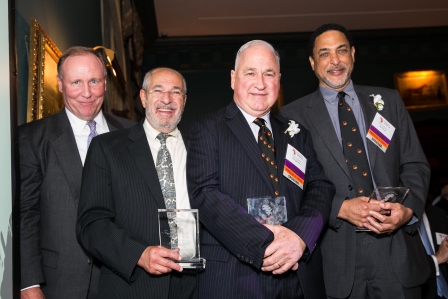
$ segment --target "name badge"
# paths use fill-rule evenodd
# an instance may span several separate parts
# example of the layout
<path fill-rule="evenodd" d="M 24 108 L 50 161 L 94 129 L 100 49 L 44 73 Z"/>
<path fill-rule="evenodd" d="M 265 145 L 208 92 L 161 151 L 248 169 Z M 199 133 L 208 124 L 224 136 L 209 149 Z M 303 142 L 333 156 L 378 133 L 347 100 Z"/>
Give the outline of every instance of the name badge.
<path fill-rule="evenodd" d="M 395 130 L 395 127 L 387 121 L 384 117 L 377 113 L 368 131 L 366 138 L 370 140 L 384 152 L 387 150 Z"/>
<path fill-rule="evenodd" d="M 447 235 L 442 233 L 436 232 L 436 240 L 438 245 L 440 245 Z"/>
<path fill-rule="evenodd" d="M 307 160 L 299 151 L 289 144 L 288 144 L 286 156 L 284 166 L 283 175 L 288 179 L 298 186 L 303 190 L 303 188 L 305 177 L 306 166 Z"/>

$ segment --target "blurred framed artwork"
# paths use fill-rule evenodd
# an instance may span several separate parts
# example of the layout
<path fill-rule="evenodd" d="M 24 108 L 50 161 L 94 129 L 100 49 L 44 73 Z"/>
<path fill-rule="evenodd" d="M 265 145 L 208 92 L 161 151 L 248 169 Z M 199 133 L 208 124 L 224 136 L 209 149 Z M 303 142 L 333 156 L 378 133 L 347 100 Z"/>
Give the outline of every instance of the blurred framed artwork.
<path fill-rule="evenodd" d="M 425 71 L 413 71 L 395 74 L 394 77 L 396 90 L 398 90 L 408 110 L 431 110 L 441 108 L 448 108 L 447 82 L 446 71 L 430 70 Z"/>
<path fill-rule="evenodd" d="M 61 55 L 60 51 L 43 29 L 35 19 L 30 19 L 29 57 L 28 90 L 27 109 L 27 122 L 39 119 L 59 112 L 64 107 L 62 96 L 58 90 L 57 77 L 57 64 Z"/>

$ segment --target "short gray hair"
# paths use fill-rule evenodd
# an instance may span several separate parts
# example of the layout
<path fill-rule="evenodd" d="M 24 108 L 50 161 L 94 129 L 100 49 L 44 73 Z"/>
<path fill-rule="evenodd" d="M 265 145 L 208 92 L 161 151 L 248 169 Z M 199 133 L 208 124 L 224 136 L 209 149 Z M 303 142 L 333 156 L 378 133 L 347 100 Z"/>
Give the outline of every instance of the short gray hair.
<path fill-rule="evenodd" d="M 148 91 L 148 86 L 149 88 L 151 78 L 154 72 L 158 70 L 164 69 L 172 71 L 176 73 L 182 78 L 183 84 L 183 93 L 186 94 L 187 92 L 187 88 L 186 81 L 182 74 L 179 72 L 173 69 L 164 67 L 158 67 L 160 68 L 155 68 L 151 70 L 146 73 L 142 84 L 142 89 L 146 91 Z"/>
<path fill-rule="evenodd" d="M 261 40 L 253 40 L 246 43 L 242 46 L 241 46 L 236 55 L 234 70 L 235 70 L 236 72 L 239 61 L 241 54 L 246 50 L 251 47 L 258 45 L 262 45 L 271 50 L 275 57 L 278 63 L 280 69 L 280 57 L 278 53 L 271 44 L 265 41 Z"/>

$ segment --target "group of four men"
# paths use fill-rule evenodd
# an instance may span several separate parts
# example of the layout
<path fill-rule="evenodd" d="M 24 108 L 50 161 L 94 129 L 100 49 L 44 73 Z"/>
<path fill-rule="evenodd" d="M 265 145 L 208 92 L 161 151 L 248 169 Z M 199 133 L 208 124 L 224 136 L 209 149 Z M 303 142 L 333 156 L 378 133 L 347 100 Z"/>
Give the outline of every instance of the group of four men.
<path fill-rule="evenodd" d="M 269 113 L 277 99 L 280 87 L 280 57 L 269 43 L 258 40 L 248 42 L 239 49 L 231 76 L 233 100 L 227 107 L 201 117 L 191 125 L 188 146 L 177 128 L 187 99 L 185 80 L 179 72 L 168 68 L 158 68 L 146 73 L 140 95 L 147 116 L 137 124 L 100 112 L 107 81 L 105 67 L 100 57 L 87 48 L 72 47 L 61 58 L 58 65 L 58 83 L 66 106 L 60 113 L 20 127 L 21 221 L 22 298 L 350 298 L 421 298 L 420 286 L 428 279 L 431 269 L 416 229 L 423 213 L 430 171 L 410 118 L 398 93 L 389 89 L 354 85 L 351 79 L 355 51 L 349 33 L 339 24 L 326 24 L 315 31 L 310 42 L 310 63 L 320 83 L 317 91 L 284 107 L 279 116 Z M 182 252 L 160 247 L 157 210 L 167 207 L 173 200 L 177 209 L 198 208 L 202 225 L 201 238 L 201 254 L 206 260 L 206 268 L 201 271 L 183 269 L 176 261 L 181 259 Z M 354 113 L 355 123 L 351 129 L 363 143 L 356 151 L 368 158 L 367 170 L 358 173 L 372 186 L 405 186 L 411 191 L 403 204 L 369 200 L 370 189 L 363 190 L 356 176 L 357 165 L 349 164 L 346 152 L 351 143 L 342 138 L 338 110 L 342 105 Z M 285 196 L 288 221 L 281 225 L 261 224 L 247 212 L 247 198 Z M 378 115 L 394 128 L 385 150 L 366 137 Z M 259 146 L 263 141 L 273 154 L 272 159 L 267 158 Z M 292 165 L 286 155 L 295 155 L 304 163 Z M 373 100 L 376 94 L 382 97 L 382 111 Z M 304 181 L 299 182 L 286 175 L 286 169 Z"/>

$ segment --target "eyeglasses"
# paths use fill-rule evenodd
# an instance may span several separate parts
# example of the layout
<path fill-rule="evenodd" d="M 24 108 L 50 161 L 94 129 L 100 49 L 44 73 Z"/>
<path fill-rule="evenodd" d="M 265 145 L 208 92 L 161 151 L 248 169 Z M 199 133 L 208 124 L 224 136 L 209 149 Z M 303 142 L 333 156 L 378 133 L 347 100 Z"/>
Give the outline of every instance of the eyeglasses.
<path fill-rule="evenodd" d="M 182 99 L 185 95 L 180 90 L 176 89 L 168 91 L 164 91 L 160 89 L 154 89 L 147 92 L 151 94 L 152 94 L 153 97 L 158 99 L 163 97 L 167 92 L 171 98 L 178 100 Z"/>

